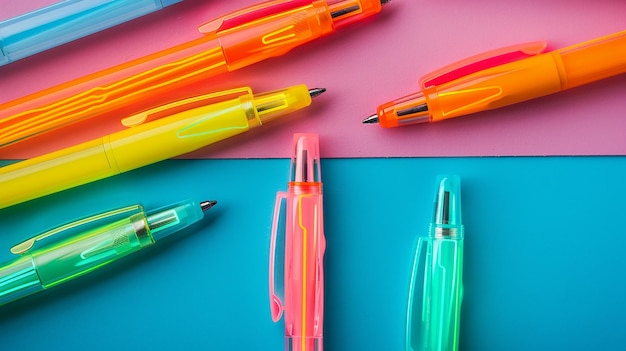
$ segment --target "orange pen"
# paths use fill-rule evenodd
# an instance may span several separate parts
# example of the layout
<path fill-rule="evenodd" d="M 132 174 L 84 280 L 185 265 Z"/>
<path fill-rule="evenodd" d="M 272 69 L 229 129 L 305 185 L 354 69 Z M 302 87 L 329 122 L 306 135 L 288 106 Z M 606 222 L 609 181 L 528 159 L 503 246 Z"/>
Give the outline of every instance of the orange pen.
<path fill-rule="evenodd" d="M 544 53 L 546 42 L 536 42 L 507 47 L 472 57 L 447 66 L 426 76 L 421 79 L 421 91 L 379 106 L 376 114 L 365 119 L 363 123 L 378 123 L 385 128 L 420 123 L 433 122 L 501 107 L 555 93 L 626 72 L 626 30 L 614 34 L 551 52 Z"/>
<path fill-rule="evenodd" d="M 300 45 L 331 33 L 343 26 L 380 12 L 382 4 L 389 0 L 272 0 L 234 12 L 202 25 L 198 29 L 204 36 L 186 43 L 52 87 L 0 105 L 0 147 L 82 120 L 103 115 L 123 107 L 133 114 L 180 98 L 184 88 L 217 74 L 237 69 L 271 57 L 279 56 Z"/>

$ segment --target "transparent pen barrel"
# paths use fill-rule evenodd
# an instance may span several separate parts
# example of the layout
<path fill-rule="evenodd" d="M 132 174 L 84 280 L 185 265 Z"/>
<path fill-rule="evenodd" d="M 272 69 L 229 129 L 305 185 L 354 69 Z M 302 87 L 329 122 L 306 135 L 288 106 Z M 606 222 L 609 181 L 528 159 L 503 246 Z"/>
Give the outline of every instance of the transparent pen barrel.
<path fill-rule="evenodd" d="M 115 115 L 126 116 L 187 97 L 200 89 L 190 87 L 211 76 L 227 71 L 221 48 L 215 39 L 203 37 L 198 39 L 79 78 L 5 103 L 0 104 L 0 147 L 89 118 Z"/>
<path fill-rule="evenodd" d="M 43 289 L 31 258 L 30 256 L 23 256 L 14 260 L 0 268 L 0 306 L 43 290 Z"/>
<path fill-rule="evenodd" d="M 130 217 L 96 229 L 66 239 L 56 244 L 44 247 L 34 251 L 31 254 L 43 287 L 48 288 L 85 274 L 154 243 L 148 227 L 146 217 L 142 212 Z"/>
<path fill-rule="evenodd" d="M 322 207 L 322 194 L 303 194 L 290 196 L 287 202 L 288 209 L 287 213 L 295 214 L 287 219 L 287 232 L 294 235 L 286 235 L 285 252 L 285 318 L 287 350 L 310 351 L 323 351 L 323 327 L 324 281 L 323 258 L 326 244 L 323 232 Z"/>
<path fill-rule="evenodd" d="M 409 307 L 407 325 L 407 350 L 416 351 L 447 351 L 458 350 L 461 302 L 463 293 L 462 272 L 463 248 L 463 240 L 420 238 L 413 271 L 409 301 Z"/>

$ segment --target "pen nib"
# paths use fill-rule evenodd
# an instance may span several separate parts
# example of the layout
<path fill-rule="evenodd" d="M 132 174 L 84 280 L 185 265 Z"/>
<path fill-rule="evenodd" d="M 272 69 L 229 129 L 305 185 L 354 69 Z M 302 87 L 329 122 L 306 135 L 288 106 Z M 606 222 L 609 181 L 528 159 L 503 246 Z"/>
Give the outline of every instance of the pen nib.
<path fill-rule="evenodd" d="M 374 115 L 372 115 L 363 120 L 362 123 L 366 124 L 370 124 L 377 123 L 379 122 L 377 113 L 376 115 L 375 113 Z"/>
<path fill-rule="evenodd" d="M 213 207 L 213 206 L 217 204 L 217 201 L 213 200 L 208 200 L 210 201 L 204 201 L 200 203 L 200 206 L 203 211 L 206 211 Z"/>
<path fill-rule="evenodd" d="M 324 88 L 314 88 L 309 90 L 309 95 L 310 93 L 311 98 L 314 98 L 320 95 L 326 91 L 326 89 Z"/>

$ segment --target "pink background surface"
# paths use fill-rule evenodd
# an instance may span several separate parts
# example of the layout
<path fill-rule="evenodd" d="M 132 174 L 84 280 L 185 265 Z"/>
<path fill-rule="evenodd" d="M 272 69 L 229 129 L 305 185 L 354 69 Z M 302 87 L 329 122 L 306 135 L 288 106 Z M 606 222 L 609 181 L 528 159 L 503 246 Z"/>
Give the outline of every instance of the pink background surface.
<path fill-rule="evenodd" d="M 290 148 L 286 147 L 294 132 L 318 132 L 322 141 L 324 157 L 459 156 L 530 155 L 593 155 L 626 153 L 626 74 L 562 93 L 497 110 L 437 123 L 390 129 L 361 124 L 362 119 L 374 113 L 379 104 L 409 94 L 417 89 L 419 77 L 454 61 L 485 51 L 526 41 L 545 40 L 555 49 L 623 30 L 626 22 L 626 0 L 517 0 L 428 1 L 394 0 L 385 6 L 381 14 L 296 49 L 285 55 L 206 81 L 207 92 L 249 84 L 256 93 L 302 83 L 312 87 L 326 87 L 328 92 L 315 100 L 313 106 L 294 115 L 294 120 L 278 122 L 200 150 L 185 157 L 234 158 L 259 158 L 290 157 Z M 163 10 L 37 55 L 0 67 L 0 102 L 5 102 L 50 86 L 198 37 L 197 26 L 223 14 L 256 3 L 251 0 L 187 0 Z M 85 122 L 0 150 L 0 159 L 27 158 L 94 138 L 123 128 L 119 123 L 120 115 Z M 0 0 L 0 20 L 55 2 L 50 1 Z"/>

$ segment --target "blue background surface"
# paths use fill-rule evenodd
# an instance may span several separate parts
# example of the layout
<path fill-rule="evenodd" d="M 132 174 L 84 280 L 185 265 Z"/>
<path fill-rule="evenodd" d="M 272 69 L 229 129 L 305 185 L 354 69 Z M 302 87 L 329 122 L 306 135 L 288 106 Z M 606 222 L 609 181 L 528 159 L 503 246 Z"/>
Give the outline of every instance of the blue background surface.
<path fill-rule="evenodd" d="M 403 350 L 406 299 L 416 236 L 426 234 L 431 215 L 436 174 L 460 174 L 465 228 L 465 296 L 462 313 L 461 350 L 610 350 L 625 346 L 624 319 L 626 315 L 626 234 L 624 229 L 626 186 L 623 179 L 626 168 L 624 157 L 540 157 L 532 158 L 418 158 L 396 159 L 323 159 L 321 168 L 325 184 L 326 273 L 325 350 Z M 9 208 L 0 210 L 0 261 L 10 260 L 9 247 L 49 227 L 111 208 L 142 202 L 148 210 L 184 199 L 217 199 L 220 203 L 207 214 L 207 219 L 184 233 L 84 277 L 0 308 L 0 350 L 126 350 L 130 349 L 175 350 L 283 350 L 283 323 L 270 322 L 267 275 L 270 227 L 276 190 L 285 190 L 290 161 L 283 159 L 267 160 L 169 160 L 128 173 Z"/>

